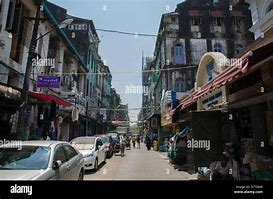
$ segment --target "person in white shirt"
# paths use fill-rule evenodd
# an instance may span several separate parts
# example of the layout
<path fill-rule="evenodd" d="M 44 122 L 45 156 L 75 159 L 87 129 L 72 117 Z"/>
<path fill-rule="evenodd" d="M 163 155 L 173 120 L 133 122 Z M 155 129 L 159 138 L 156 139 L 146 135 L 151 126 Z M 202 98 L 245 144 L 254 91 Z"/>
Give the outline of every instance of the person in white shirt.
<path fill-rule="evenodd" d="M 212 179 L 219 180 L 228 180 L 232 178 L 232 163 L 229 158 L 228 158 L 226 154 L 224 154 L 223 158 L 225 158 L 221 161 L 219 161 L 216 163 L 214 168 L 212 168 Z"/>

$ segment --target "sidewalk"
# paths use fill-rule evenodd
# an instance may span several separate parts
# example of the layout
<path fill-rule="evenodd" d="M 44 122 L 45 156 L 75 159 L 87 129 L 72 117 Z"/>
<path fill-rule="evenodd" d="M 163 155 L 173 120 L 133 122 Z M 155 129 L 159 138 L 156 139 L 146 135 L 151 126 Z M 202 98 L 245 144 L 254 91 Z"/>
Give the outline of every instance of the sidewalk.
<path fill-rule="evenodd" d="M 182 166 L 176 165 L 172 165 L 174 168 L 175 169 L 179 171 L 183 171 L 189 173 L 191 176 L 189 180 L 197 180 L 197 172 L 196 174 L 194 168 L 192 164 L 185 164 Z M 168 154 L 167 152 L 160 152 L 158 151 L 159 154 L 164 160 L 169 162 L 169 164 L 172 164 L 169 161 Z"/>

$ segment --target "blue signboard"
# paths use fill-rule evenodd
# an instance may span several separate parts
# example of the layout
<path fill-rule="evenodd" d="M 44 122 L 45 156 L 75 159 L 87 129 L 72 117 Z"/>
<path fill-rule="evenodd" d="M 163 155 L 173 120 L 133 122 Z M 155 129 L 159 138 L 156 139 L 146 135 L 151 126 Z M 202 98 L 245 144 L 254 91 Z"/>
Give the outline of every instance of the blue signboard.
<path fill-rule="evenodd" d="M 60 88 L 60 77 L 50 76 L 39 76 L 37 82 L 37 87 L 40 88 Z"/>

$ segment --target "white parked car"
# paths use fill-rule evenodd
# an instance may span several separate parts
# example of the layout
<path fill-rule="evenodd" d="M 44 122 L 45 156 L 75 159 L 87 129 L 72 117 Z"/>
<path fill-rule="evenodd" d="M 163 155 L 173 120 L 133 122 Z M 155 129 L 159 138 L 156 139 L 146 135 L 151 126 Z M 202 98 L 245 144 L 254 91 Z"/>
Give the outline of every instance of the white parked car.
<path fill-rule="evenodd" d="M 85 170 L 91 170 L 89 169 L 97 170 L 99 165 L 104 162 L 106 162 L 106 150 L 105 146 L 102 141 L 101 138 L 97 137 L 79 137 L 74 139 L 70 142 L 72 146 L 78 150 L 79 150 L 79 152 L 83 154 L 85 163 Z"/>
<path fill-rule="evenodd" d="M 13 148 L 8 145 L 4 145 L 4 148 L 0 148 L 0 180 L 83 180 L 84 176 L 84 159 L 82 154 L 73 148 L 70 144 L 66 142 L 54 141 L 23 141 L 21 149 Z"/>

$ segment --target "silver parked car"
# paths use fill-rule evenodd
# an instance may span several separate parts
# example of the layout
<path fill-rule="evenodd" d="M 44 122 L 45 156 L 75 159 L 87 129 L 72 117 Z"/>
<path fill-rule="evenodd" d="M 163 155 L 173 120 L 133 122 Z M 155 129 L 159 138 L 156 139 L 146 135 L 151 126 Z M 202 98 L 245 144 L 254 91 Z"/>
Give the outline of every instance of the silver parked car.
<path fill-rule="evenodd" d="M 67 142 L 53 141 L 23 141 L 21 149 L 16 148 L 12 148 L 6 145 L 0 149 L 0 180 L 82 180 L 84 176 L 84 159 L 82 154 L 80 153 Z"/>

